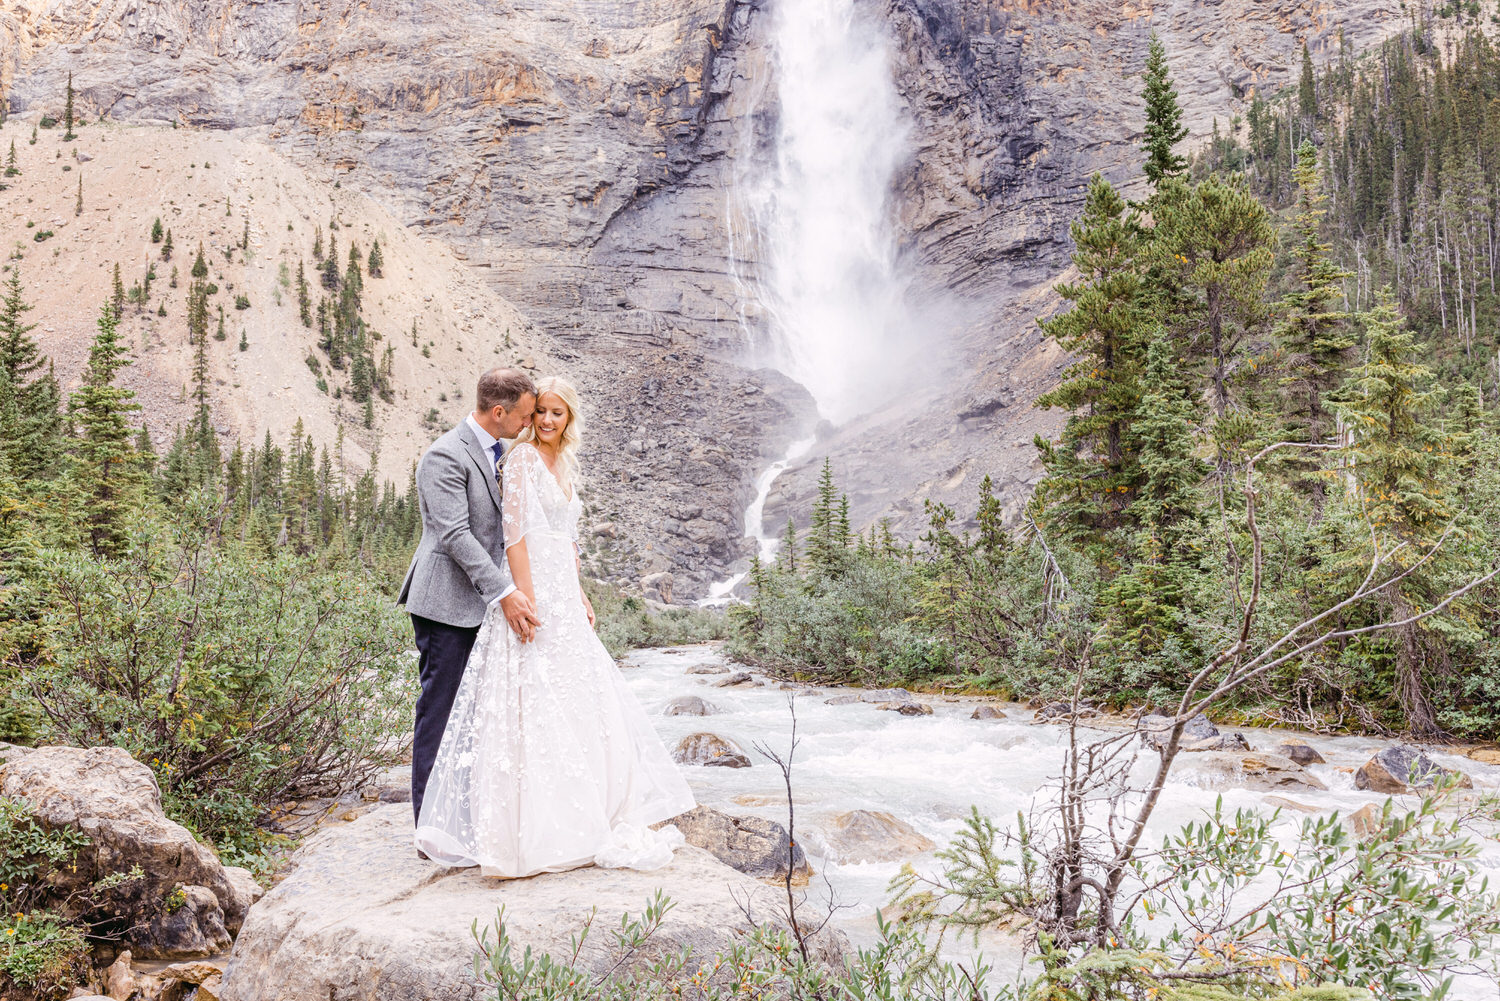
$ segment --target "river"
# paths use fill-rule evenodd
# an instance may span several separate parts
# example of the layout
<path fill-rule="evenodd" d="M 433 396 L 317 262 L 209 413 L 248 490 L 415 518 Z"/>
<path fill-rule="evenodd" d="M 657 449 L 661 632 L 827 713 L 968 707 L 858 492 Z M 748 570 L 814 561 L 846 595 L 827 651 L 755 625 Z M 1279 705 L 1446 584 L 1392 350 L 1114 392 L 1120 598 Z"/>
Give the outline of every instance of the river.
<path fill-rule="evenodd" d="M 857 944 L 874 939 L 876 910 L 887 901 L 886 886 L 903 862 L 841 864 L 828 856 L 825 831 L 834 815 L 853 810 L 885 811 L 942 847 L 959 831 L 971 805 L 1006 826 L 1060 770 L 1067 727 L 1032 723 L 1033 712 L 1018 704 L 993 703 L 1005 712 L 1005 719 L 973 720 L 970 715 L 982 698 L 918 696 L 933 707 L 933 715 L 908 717 L 866 704 L 828 705 L 825 699 L 841 691 L 828 689 L 796 699 L 799 745 L 793 766 L 799 837 L 816 872 L 826 877 L 845 908 L 835 919 Z M 758 741 L 786 751 L 790 725 L 789 694 L 773 682 L 717 688 L 724 675 L 687 674 L 690 668 L 725 664 L 712 646 L 636 650 L 623 662 L 624 674 L 670 748 L 689 733 L 709 731 L 737 743 L 753 759 L 751 768 L 696 767 L 685 770 L 699 802 L 728 813 L 758 815 L 786 823 L 781 772 L 750 748 Z M 1328 737 L 1242 728 L 1253 748 L 1268 748 L 1287 735 L 1305 740 L 1328 760 L 1307 767 L 1328 790 L 1299 789 L 1270 793 L 1245 788 L 1201 766 L 1202 755 L 1182 754 L 1155 813 L 1148 843 L 1188 822 L 1202 819 L 1222 794 L 1226 808 L 1275 809 L 1277 797 L 1326 813 L 1335 809 L 1344 815 L 1385 797 L 1354 788 L 1353 771 L 1393 741 L 1353 736 Z M 1430 748 L 1433 760 L 1471 775 L 1478 791 L 1500 790 L 1500 768 Z M 997 937 L 986 941 L 986 956 L 1004 980 L 1014 976 L 1020 957 L 1013 942 Z M 724 711 L 708 717 L 661 715 L 661 709 L 671 698 L 696 694 Z M 1471 1001 L 1500 997 L 1491 982 L 1463 980 L 1449 997 Z M 1500 883 L 1500 845 L 1488 841 L 1481 862 Z M 1290 836 L 1305 814 L 1285 807 L 1279 834 Z M 932 851 L 908 859 L 920 871 L 936 870 Z"/>

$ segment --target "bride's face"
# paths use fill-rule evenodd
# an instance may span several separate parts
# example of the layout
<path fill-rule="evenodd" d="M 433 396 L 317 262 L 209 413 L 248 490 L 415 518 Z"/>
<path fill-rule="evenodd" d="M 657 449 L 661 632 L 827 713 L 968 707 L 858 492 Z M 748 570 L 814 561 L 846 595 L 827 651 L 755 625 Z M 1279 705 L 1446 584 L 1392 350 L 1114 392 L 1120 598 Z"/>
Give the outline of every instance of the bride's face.
<path fill-rule="evenodd" d="M 534 433 L 539 441 L 551 445 L 560 445 L 563 433 L 569 422 L 569 411 L 565 402 L 558 394 L 547 392 L 538 398 L 532 424 Z"/>

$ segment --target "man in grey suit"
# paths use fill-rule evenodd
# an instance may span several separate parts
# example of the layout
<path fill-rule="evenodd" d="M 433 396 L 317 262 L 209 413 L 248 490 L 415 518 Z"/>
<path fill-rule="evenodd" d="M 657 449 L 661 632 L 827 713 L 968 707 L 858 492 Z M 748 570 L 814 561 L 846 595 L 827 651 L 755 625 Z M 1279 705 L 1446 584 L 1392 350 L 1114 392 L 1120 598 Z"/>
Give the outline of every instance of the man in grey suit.
<path fill-rule="evenodd" d="M 418 464 L 416 482 L 423 532 L 397 601 L 411 614 L 418 652 L 421 692 L 416 704 L 412 762 L 412 803 L 415 817 L 419 817 L 426 784 L 474 642 L 490 605 L 499 602 L 507 622 L 523 642 L 530 642 L 539 623 L 531 600 L 513 585 L 505 554 L 499 477 L 503 459 L 502 440 L 512 439 L 532 422 L 537 393 L 531 378 L 516 369 L 500 368 L 483 373 L 478 382 L 475 412 L 432 444 Z"/>

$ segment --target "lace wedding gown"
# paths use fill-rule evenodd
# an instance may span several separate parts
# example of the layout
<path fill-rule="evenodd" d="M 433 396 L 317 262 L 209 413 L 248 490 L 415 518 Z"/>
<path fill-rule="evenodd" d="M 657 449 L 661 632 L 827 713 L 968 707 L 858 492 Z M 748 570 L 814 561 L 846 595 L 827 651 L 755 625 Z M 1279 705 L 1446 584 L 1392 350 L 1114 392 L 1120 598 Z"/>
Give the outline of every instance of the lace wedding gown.
<path fill-rule="evenodd" d="M 587 619 L 576 570 L 575 545 L 581 501 L 566 495 L 533 446 L 521 443 L 507 457 L 502 471 L 504 536 L 508 548 L 525 539 L 540 625 L 532 643 L 520 643 L 496 604 L 480 628 L 430 776 L 415 835 L 416 846 L 435 860 L 453 866 L 479 866 L 485 876 L 518 877 L 594 864 L 614 868 L 653 869 L 667 864 L 683 836 L 672 826 L 654 832 L 647 826 L 679 815 L 696 805 L 687 785 Z"/>

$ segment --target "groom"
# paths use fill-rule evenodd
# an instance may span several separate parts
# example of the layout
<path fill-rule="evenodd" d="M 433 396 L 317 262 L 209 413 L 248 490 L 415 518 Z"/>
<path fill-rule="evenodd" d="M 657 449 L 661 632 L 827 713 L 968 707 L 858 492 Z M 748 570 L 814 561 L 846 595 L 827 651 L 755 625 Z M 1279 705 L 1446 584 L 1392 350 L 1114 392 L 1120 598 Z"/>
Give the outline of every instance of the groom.
<path fill-rule="evenodd" d="M 498 600 L 508 623 L 523 642 L 530 642 L 539 623 L 531 600 L 514 586 L 505 556 L 499 483 L 504 440 L 512 439 L 532 422 L 537 389 L 526 373 L 499 367 L 483 374 L 478 381 L 475 412 L 432 444 L 417 465 L 416 484 L 423 529 L 421 539 L 397 600 L 411 615 L 418 652 L 421 691 L 416 704 L 411 787 L 414 816 L 419 818 L 425 789 L 468 658 L 489 606 Z"/>

